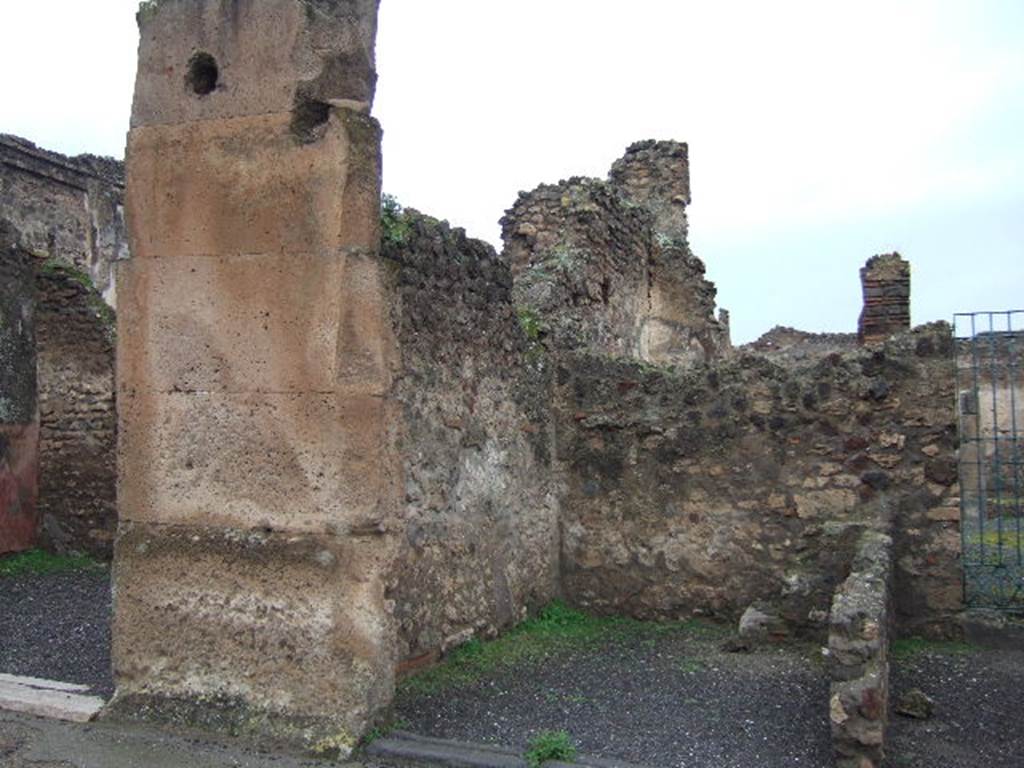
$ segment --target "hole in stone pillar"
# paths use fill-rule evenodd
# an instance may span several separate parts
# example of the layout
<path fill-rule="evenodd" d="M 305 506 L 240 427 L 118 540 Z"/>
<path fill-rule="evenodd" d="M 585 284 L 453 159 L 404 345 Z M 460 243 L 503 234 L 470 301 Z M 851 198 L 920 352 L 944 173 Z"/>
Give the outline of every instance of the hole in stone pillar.
<path fill-rule="evenodd" d="M 297 95 L 291 121 L 291 130 L 294 136 L 302 143 L 310 143 L 319 139 L 323 132 L 319 128 L 328 122 L 330 114 L 330 105 L 322 101 Z"/>
<path fill-rule="evenodd" d="M 197 95 L 204 96 L 214 91 L 218 85 L 219 71 L 216 60 L 208 53 L 201 52 L 194 55 L 189 61 L 186 82 L 187 86 Z"/>

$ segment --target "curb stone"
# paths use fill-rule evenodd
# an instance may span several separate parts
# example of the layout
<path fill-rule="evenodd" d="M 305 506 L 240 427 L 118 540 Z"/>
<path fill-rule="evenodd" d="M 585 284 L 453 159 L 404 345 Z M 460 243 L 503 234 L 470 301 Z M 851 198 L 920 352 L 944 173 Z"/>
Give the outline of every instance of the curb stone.
<path fill-rule="evenodd" d="M 412 766 L 429 765 L 449 766 L 453 768 L 527 768 L 527 763 L 520 752 L 499 746 L 425 737 L 403 731 L 395 731 L 388 736 L 375 741 L 366 748 L 366 755 L 393 763 Z M 571 764 L 554 761 L 545 763 L 546 768 L 645 768 L 637 765 L 611 759 L 592 757 L 581 755 Z"/>

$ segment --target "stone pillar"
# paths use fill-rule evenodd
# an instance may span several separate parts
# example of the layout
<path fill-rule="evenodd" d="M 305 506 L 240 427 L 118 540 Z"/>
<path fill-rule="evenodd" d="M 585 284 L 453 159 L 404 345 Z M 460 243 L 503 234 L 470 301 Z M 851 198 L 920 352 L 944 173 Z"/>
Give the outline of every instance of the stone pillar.
<path fill-rule="evenodd" d="M 151 0 L 140 8 L 139 68 L 127 154 L 127 213 L 132 260 L 119 267 L 118 366 L 120 528 L 115 551 L 114 667 L 117 692 L 112 711 L 300 743 L 319 752 L 346 751 L 393 696 L 394 634 L 386 583 L 392 563 L 402 480 L 393 441 L 396 415 L 390 388 L 396 353 L 379 259 L 380 128 L 369 115 L 375 83 L 374 58 L 377 0 Z"/>
<path fill-rule="evenodd" d="M 39 424 L 37 403 L 36 348 L 34 325 L 34 273 L 33 258 L 19 247 L 17 232 L 5 221 L 0 220 L 0 555 L 30 549 L 35 543 L 38 529 L 37 504 Z"/>
<path fill-rule="evenodd" d="M 902 259 L 898 253 L 874 256 L 860 271 L 864 304 L 859 320 L 858 337 L 861 344 L 881 343 L 893 334 L 909 330 L 910 326 L 910 264 Z"/>

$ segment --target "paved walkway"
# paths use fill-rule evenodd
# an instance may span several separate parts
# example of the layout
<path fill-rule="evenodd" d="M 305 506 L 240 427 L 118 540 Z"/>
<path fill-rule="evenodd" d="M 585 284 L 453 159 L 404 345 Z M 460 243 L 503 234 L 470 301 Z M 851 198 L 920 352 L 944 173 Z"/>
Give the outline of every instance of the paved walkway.
<path fill-rule="evenodd" d="M 106 723 L 76 724 L 0 711 L 0 765 L 4 768 L 300 768 L 325 767 L 326 762 L 280 754 L 273 755 L 239 747 L 235 744 L 225 743 L 134 725 L 118 725 Z"/>

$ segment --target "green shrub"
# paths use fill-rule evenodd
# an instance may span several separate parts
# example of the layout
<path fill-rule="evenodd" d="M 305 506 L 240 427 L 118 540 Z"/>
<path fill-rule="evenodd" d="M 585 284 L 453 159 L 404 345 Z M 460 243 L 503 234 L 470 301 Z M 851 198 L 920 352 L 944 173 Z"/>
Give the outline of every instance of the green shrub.
<path fill-rule="evenodd" d="M 385 245 L 402 245 L 407 240 L 409 233 L 409 223 L 401 205 L 393 195 L 383 194 L 381 200 L 381 226 L 382 240 Z"/>

